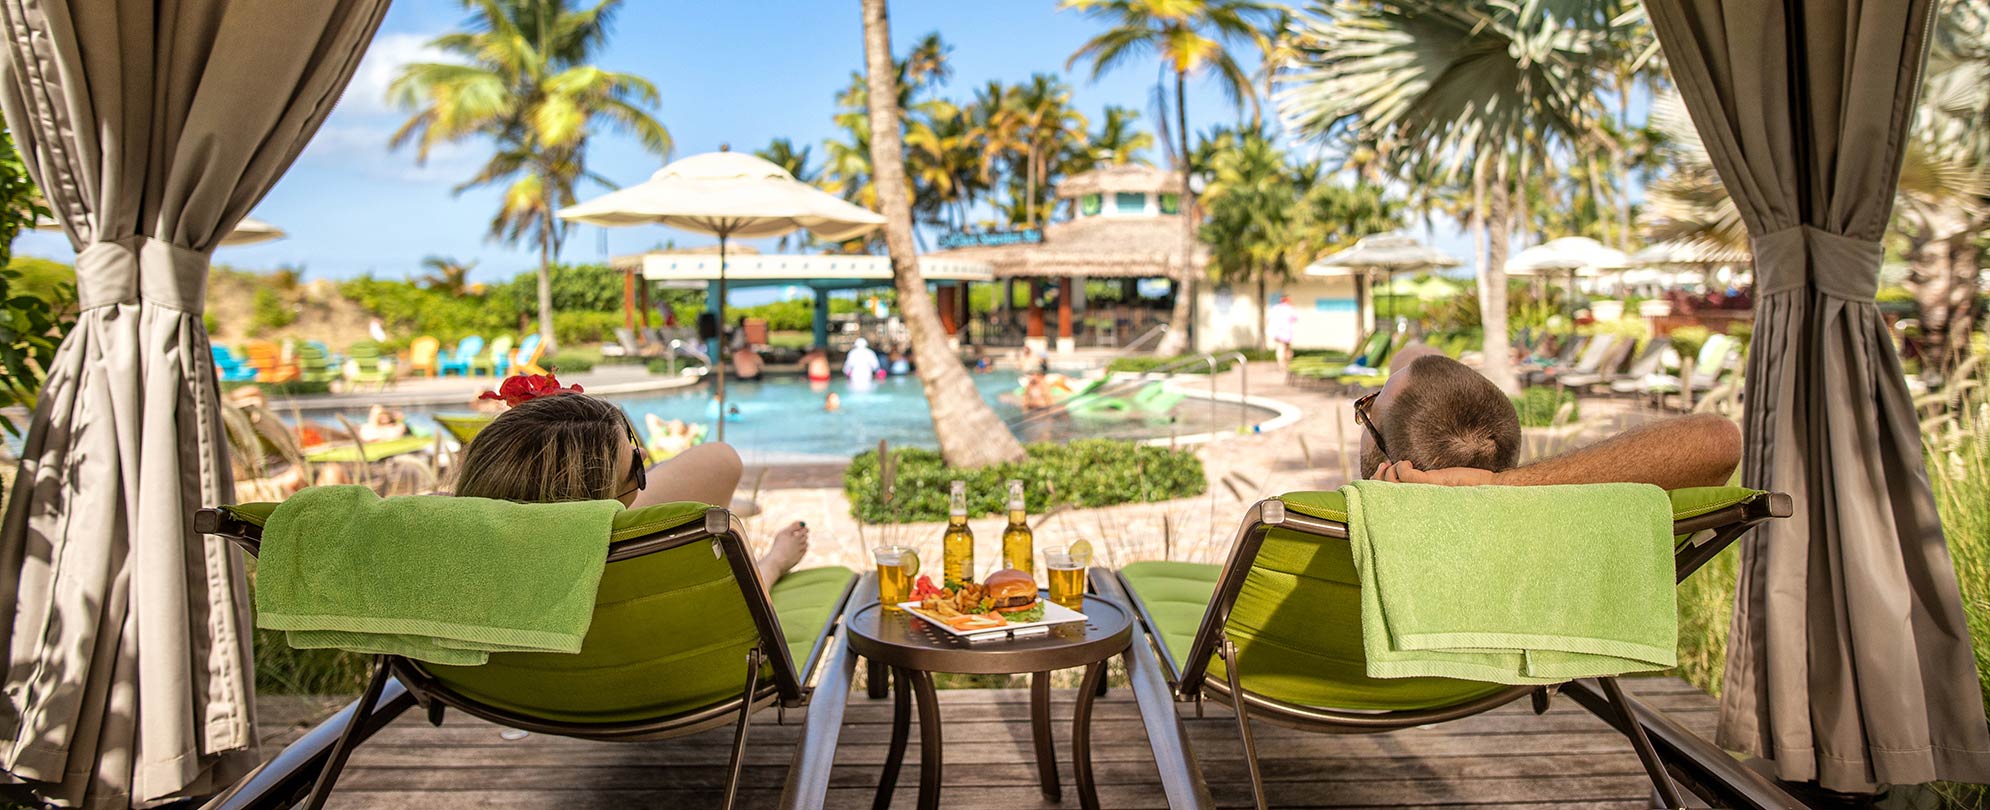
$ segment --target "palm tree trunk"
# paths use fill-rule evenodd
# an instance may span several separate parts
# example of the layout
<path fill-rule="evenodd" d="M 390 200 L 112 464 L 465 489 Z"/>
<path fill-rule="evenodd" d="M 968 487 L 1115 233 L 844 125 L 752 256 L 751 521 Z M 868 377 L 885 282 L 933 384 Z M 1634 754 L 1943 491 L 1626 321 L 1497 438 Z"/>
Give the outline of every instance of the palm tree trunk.
<path fill-rule="evenodd" d="M 537 290 L 540 333 L 545 352 L 548 357 L 557 347 L 553 326 L 553 311 L 550 281 L 550 269 L 552 261 L 552 246 L 555 223 L 549 200 L 547 205 L 542 206 L 542 221 L 540 239 L 540 263 L 537 276 Z"/>
<path fill-rule="evenodd" d="M 1197 242 L 1192 189 L 1190 181 L 1189 140 L 1185 110 L 1185 72 L 1176 71 L 1175 106 L 1179 144 L 1178 163 L 1182 174 L 1178 209 L 1183 222 L 1183 233 L 1178 281 L 1169 329 L 1157 346 L 1156 353 L 1162 356 L 1179 355 L 1192 348 L 1194 327 L 1195 270 L 1193 259 Z"/>
<path fill-rule="evenodd" d="M 1023 459 L 1024 450 L 1011 431 L 981 397 L 966 369 L 948 346 L 945 335 L 913 250 L 911 204 L 906 192 L 904 158 L 886 0 L 862 0 L 872 160 L 880 206 L 887 221 L 883 227 L 900 308 L 909 330 L 918 373 L 925 391 L 942 456 L 950 466 L 974 468 Z"/>
<path fill-rule="evenodd" d="M 1616 242 L 1618 248 L 1627 249 L 1631 240 L 1630 229 L 1630 203 L 1629 196 L 1631 168 L 1627 145 L 1630 137 L 1629 120 L 1629 98 L 1632 76 L 1627 72 L 1619 72 L 1617 76 L 1618 104 L 1618 128 L 1620 141 L 1615 161 L 1618 172 L 1617 200 L 1618 230 Z"/>
<path fill-rule="evenodd" d="M 1255 274 L 1256 278 L 1258 310 L 1257 339 L 1258 348 L 1262 350 L 1270 348 L 1267 334 L 1268 312 L 1267 289 L 1267 277 L 1268 269 L 1258 268 Z"/>
<path fill-rule="evenodd" d="M 1026 188 L 1025 211 L 1026 218 L 1025 227 L 1034 227 L 1035 223 L 1036 183 L 1036 172 L 1037 168 L 1036 153 L 1036 147 L 1032 142 L 1026 154 Z"/>
<path fill-rule="evenodd" d="M 1518 385 L 1511 364 L 1511 342 L 1508 330 L 1507 305 L 1507 278 L 1504 268 L 1508 253 L 1511 228 L 1510 213 L 1510 190 L 1503 156 L 1494 163 L 1494 174 L 1487 189 L 1484 222 L 1487 238 L 1486 258 L 1478 279 L 1481 304 L 1481 319 L 1484 330 L 1482 373 L 1504 391 L 1518 394 Z"/>

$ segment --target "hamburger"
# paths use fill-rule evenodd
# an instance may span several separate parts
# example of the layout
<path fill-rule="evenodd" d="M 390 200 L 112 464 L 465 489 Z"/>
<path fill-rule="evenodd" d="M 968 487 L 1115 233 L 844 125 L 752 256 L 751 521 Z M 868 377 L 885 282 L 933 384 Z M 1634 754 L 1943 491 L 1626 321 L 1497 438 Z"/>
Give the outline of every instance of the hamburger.
<path fill-rule="evenodd" d="M 1002 569 L 989 574 L 982 584 L 988 601 L 992 610 L 1004 614 L 1026 611 L 1036 607 L 1038 600 L 1038 591 L 1036 583 L 1030 574 L 1016 569 Z"/>

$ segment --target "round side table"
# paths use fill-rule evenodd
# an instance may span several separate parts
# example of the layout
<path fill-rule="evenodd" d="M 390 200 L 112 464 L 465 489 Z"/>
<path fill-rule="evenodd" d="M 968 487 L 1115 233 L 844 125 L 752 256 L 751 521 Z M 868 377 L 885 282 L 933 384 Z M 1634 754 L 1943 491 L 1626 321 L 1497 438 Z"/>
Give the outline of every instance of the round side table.
<path fill-rule="evenodd" d="M 921 748 L 919 809 L 938 809 L 942 766 L 942 723 L 932 678 L 934 672 L 978 674 L 1031 674 L 1031 720 L 1040 782 L 1045 796 L 1055 801 L 1061 798 L 1050 727 L 1049 706 L 1049 672 L 1059 669 L 1086 667 L 1074 710 L 1072 739 L 1074 776 L 1082 808 L 1092 810 L 1098 806 L 1090 759 L 1090 723 L 1093 700 L 1104 677 L 1106 660 L 1129 649 L 1132 637 L 1130 613 L 1117 602 L 1087 594 L 1081 610 L 1088 621 L 1052 626 L 1047 634 L 971 642 L 952 635 L 908 613 L 886 613 L 875 600 L 859 608 L 844 622 L 853 652 L 891 668 L 895 684 L 892 735 L 874 807 L 888 808 L 908 742 L 911 701 L 917 699 Z"/>

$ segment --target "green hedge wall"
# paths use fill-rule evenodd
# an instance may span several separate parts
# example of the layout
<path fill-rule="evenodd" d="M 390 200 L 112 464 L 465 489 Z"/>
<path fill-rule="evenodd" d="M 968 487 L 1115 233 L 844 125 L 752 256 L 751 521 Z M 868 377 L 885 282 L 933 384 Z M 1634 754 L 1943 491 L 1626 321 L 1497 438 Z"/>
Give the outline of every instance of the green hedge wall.
<path fill-rule="evenodd" d="M 1207 484 L 1201 460 L 1190 452 L 1117 440 L 1088 439 L 1062 443 L 1029 444 L 1024 462 L 997 465 L 978 470 L 957 470 L 946 466 L 938 452 L 915 448 L 891 449 L 896 467 L 895 503 L 887 505 L 881 496 L 878 452 L 869 450 L 855 457 L 845 474 L 845 488 L 856 517 L 868 523 L 928 522 L 946 519 L 949 482 L 957 478 L 967 481 L 970 515 L 1001 514 L 1006 508 L 1006 480 L 1023 479 L 1027 507 L 1033 515 L 1063 503 L 1088 508 L 1135 502 L 1161 501 L 1204 494 Z"/>

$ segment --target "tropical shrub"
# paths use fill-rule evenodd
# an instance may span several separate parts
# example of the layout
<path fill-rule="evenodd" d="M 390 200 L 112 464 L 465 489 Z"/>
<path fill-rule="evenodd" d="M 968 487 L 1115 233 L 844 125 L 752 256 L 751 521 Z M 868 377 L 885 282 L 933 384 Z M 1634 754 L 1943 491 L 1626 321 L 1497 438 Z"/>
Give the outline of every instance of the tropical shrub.
<path fill-rule="evenodd" d="M 294 307 L 272 287 L 258 287 L 253 295 L 253 328 L 259 332 L 263 330 L 280 329 L 296 321 L 298 316 Z"/>
<path fill-rule="evenodd" d="M 591 371 L 599 363 L 601 356 L 598 351 L 584 350 L 562 349 L 541 365 L 555 369 L 562 373 L 575 374 Z M 556 313 L 555 319 L 557 324 L 562 313 Z"/>
<path fill-rule="evenodd" d="M 1062 443 L 1029 444 L 1025 460 L 969 470 L 947 467 L 937 451 L 913 448 L 891 448 L 895 485 L 890 503 L 884 499 L 877 450 L 857 455 L 845 472 L 845 490 L 857 518 L 870 524 L 942 521 L 947 518 L 949 485 L 955 479 L 967 481 L 969 515 L 1001 514 L 1006 508 L 1006 480 L 1024 480 L 1026 504 L 1033 513 L 1064 504 L 1085 508 L 1167 500 L 1204 494 L 1207 485 L 1201 460 L 1190 452 L 1117 440 L 1088 439 Z"/>
<path fill-rule="evenodd" d="M 1520 395 L 1511 398 L 1519 415 L 1520 423 L 1523 427 L 1550 427 L 1571 422 L 1579 415 L 1578 398 L 1574 392 L 1566 388 L 1543 386 L 1527 387 Z M 1569 408 L 1569 414 L 1558 423 L 1557 415 L 1565 405 Z"/>

